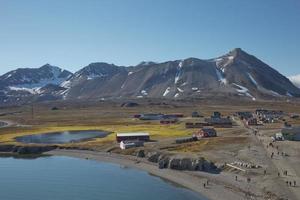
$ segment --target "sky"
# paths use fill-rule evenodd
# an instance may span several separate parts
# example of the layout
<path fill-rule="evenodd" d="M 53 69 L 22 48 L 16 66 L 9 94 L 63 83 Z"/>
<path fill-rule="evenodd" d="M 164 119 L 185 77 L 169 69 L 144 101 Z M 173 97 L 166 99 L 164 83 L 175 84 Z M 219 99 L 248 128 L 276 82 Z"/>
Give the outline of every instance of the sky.
<path fill-rule="evenodd" d="M 253 0 L 249 1 L 237 0 L 25 0 L 0 0 L 0 74 L 22 67 L 36 68 L 48 63 L 74 72 L 92 62 L 106 62 L 124 66 L 135 65 L 143 61 L 153 61 L 157 62 L 195 57 L 203 59 L 213 58 L 224 54 L 234 48 L 239 47 L 262 60 L 286 76 L 300 73 L 300 0 Z"/>

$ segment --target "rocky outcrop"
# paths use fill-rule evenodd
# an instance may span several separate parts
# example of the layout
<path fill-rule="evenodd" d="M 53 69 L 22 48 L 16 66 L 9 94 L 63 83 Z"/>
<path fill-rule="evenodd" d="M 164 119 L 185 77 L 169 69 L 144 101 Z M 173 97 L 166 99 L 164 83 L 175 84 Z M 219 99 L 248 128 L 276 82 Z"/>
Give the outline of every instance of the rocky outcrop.
<path fill-rule="evenodd" d="M 15 153 L 16 152 L 20 154 L 38 154 L 49 151 L 56 149 L 56 146 L 20 146 L 22 147 L 18 147 L 15 149 Z"/>
<path fill-rule="evenodd" d="M 140 158 L 144 158 L 145 157 L 145 153 L 144 150 L 139 150 L 136 155 L 136 156 Z"/>
<path fill-rule="evenodd" d="M 0 145 L 0 152 L 12 152 L 15 146 L 16 145 L 12 145 L 6 144 L 8 145 Z"/>
<path fill-rule="evenodd" d="M 146 157 L 149 162 L 156 163 L 158 164 L 158 168 L 163 169 L 163 168 L 167 168 L 177 170 L 199 171 L 215 172 L 219 170 L 218 169 L 213 162 L 211 162 L 202 157 L 191 157 L 179 155 L 175 155 L 154 151 L 156 152 L 147 152 Z M 140 149 L 138 153 L 141 151 Z"/>
<path fill-rule="evenodd" d="M 139 106 L 139 104 L 134 102 L 124 102 L 126 103 L 122 103 L 121 106 L 122 107 L 135 107 Z"/>
<path fill-rule="evenodd" d="M 57 148 L 57 146 L 27 146 L 9 145 L 0 145 L 0 152 L 10 153 L 27 154 L 41 154 L 41 153 L 53 150 Z"/>
<path fill-rule="evenodd" d="M 148 152 L 147 156 L 147 160 L 154 163 L 158 163 L 159 162 L 159 158 L 161 154 L 162 153 L 156 152 Z"/>
<path fill-rule="evenodd" d="M 158 164 L 158 166 L 160 169 L 167 168 L 169 167 L 170 159 L 169 157 L 161 157 L 163 158 L 159 159 Z"/>

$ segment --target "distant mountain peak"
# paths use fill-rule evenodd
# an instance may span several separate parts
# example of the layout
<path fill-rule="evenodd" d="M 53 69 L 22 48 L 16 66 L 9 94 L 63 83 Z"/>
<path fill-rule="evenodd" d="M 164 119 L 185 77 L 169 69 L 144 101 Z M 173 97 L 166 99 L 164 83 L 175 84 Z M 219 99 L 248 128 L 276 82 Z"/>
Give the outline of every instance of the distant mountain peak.
<path fill-rule="evenodd" d="M 251 55 L 249 54 L 245 51 L 240 48 L 234 48 L 234 49 L 230 51 L 227 55 L 230 55 L 234 57 L 234 58 L 246 56 L 247 56 Z"/>
<path fill-rule="evenodd" d="M 42 65 L 39 69 L 54 69 L 52 68 L 61 69 L 59 67 L 52 65 L 47 63 L 47 64 Z"/>
<path fill-rule="evenodd" d="M 156 62 L 150 61 L 144 61 L 140 62 L 137 66 L 144 66 L 158 64 Z"/>

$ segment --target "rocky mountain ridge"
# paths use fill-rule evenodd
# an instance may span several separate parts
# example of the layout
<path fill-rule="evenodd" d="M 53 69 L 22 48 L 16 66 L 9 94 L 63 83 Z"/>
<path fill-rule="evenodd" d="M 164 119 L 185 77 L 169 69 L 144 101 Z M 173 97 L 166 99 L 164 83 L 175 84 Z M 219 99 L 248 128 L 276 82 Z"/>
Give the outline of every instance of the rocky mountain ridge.
<path fill-rule="evenodd" d="M 195 58 L 189 58 L 181 60 L 169 61 L 160 63 L 150 62 L 142 62 L 135 66 L 126 67 L 100 62 L 91 64 L 74 73 L 52 66 L 48 64 L 36 69 L 19 69 L 12 71 L 0 76 L 0 103 L 12 103 L 43 100 L 52 100 L 63 99 L 68 100 L 79 99 L 99 100 L 117 98 L 160 98 L 173 99 L 196 98 L 209 98 L 217 96 L 242 98 L 252 100 L 274 98 L 285 98 L 300 97 L 300 90 L 287 78 L 254 56 L 247 53 L 239 48 L 237 48 L 224 55 L 213 59 L 206 60 Z"/>

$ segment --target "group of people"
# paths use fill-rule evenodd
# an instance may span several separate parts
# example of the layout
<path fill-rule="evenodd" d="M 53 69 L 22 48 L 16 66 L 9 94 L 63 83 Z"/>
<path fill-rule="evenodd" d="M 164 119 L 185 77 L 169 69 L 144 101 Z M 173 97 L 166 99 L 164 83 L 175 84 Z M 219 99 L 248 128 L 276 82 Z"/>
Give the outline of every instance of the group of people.
<path fill-rule="evenodd" d="M 295 179 L 292 183 L 292 181 L 286 181 L 286 185 L 288 186 L 292 186 L 296 187 L 296 182 Z M 282 173 L 286 176 L 288 176 L 288 171 L 286 170 Z M 279 173 L 278 172 L 278 174 L 279 174 Z"/>
<path fill-rule="evenodd" d="M 209 180 L 207 180 L 204 184 L 203 182 L 203 187 L 206 188 L 209 184 Z"/>
<path fill-rule="evenodd" d="M 276 147 L 272 144 L 274 143 L 271 143 L 267 145 L 267 149 L 270 145 L 270 147 L 278 149 L 277 150 L 277 155 L 278 155 L 282 154 L 280 155 L 285 156 L 288 155 L 284 152 L 281 152 L 280 154 L 279 148 L 277 145 Z M 275 154 L 273 151 L 271 154 L 271 158 L 273 158 Z"/>
<path fill-rule="evenodd" d="M 287 186 L 291 186 L 296 187 L 296 183 L 295 179 L 292 183 L 292 181 L 286 181 Z"/>

